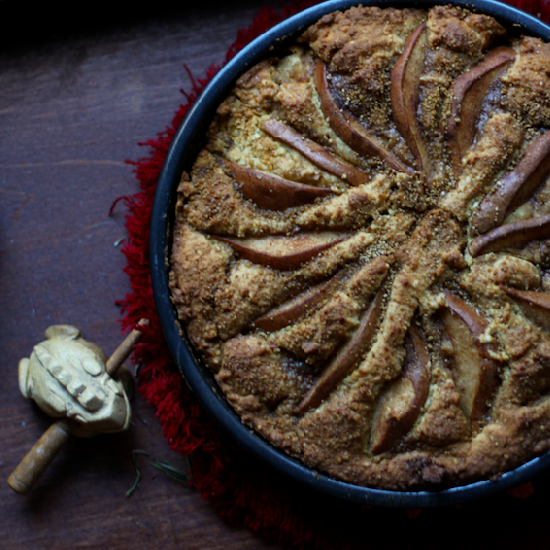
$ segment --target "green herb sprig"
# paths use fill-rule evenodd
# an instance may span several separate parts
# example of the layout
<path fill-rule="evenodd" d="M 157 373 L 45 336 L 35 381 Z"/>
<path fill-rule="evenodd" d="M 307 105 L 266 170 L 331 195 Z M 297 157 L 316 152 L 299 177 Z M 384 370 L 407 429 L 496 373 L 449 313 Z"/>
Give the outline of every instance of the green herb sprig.
<path fill-rule="evenodd" d="M 144 455 L 153 459 L 150 460 L 150 464 L 160 471 L 164 473 L 174 480 L 184 483 L 188 483 L 192 477 L 187 473 L 166 460 L 158 460 L 154 458 L 148 452 L 138 449 L 132 451 L 132 459 L 136 473 L 136 478 L 132 487 L 126 492 L 126 496 L 130 497 L 137 488 L 141 479 L 141 473 L 138 462 L 137 455 Z M 187 456 L 185 458 L 189 472 L 190 470 L 190 464 Z"/>

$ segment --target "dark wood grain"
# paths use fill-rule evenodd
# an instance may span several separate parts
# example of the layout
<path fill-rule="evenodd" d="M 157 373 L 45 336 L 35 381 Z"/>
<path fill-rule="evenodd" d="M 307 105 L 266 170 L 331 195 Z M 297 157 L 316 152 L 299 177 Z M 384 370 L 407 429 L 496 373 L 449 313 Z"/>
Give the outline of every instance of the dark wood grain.
<path fill-rule="evenodd" d="M 192 8 L 160 9 L 109 18 L 105 11 L 59 19 L 59 9 L 25 18 L 25 10 L 6 3 L 0 9 L 0 147 L 0 337 L 2 352 L 0 477 L 0 547 L 46 549 L 103 548 L 139 549 L 274 548 L 246 530 L 227 526 L 195 490 L 170 479 L 140 457 L 142 481 L 130 499 L 124 496 L 136 479 L 130 451 L 138 448 L 183 467 L 183 457 L 169 449 L 154 411 L 140 398 L 134 400 L 133 426 L 123 434 L 99 436 L 88 440 L 72 438 L 30 494 L 18 496 L 4 481 L 52 421 L 19 393 L 17 375 L 19 359 L 30 355 L 33 345 L 44 339 L 44 330 L 53 323 L 69 323 L 78 326 L 87 338 L 102 345 L 109 355 L 121 341 L 120 312 L 115 303 L 131 289 L 124 271 L 125 259 L 116 243 L 126 237 L 122 204 L 109 216 L 109 208 L 118 197 L 135 193 L 138 185 L 126 160 L 147 156 L 147 150 L 137 144 L 165 129 L 183 98 L 179 90 L 192 88 L 185 63 L 196 77 L 204 77 L 208 65 L 221 63 L 239 28 L 248 27 L 262 2 L 253 0 L 234 3 L 203 1 Z"/>

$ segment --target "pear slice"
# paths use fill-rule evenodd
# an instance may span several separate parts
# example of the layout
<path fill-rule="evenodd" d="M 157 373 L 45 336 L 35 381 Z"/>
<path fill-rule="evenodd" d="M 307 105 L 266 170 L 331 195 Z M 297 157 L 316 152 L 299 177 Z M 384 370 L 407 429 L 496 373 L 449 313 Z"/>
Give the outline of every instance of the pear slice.
<path fill-rule="evenodd" d="M 356 366 L 369 348 L 374 337 L 381 313 L 384 299 L 384 290 L 380 289 L 376 294 L 353 337 L 343 347 L 336 355 L 307 394 L 298 408 L 297 413 L 304 413 L 320 404 L 346 375 Z"/>
<path fill-rule="evenodd" d="M 480 378 L 478 387 L 473 404 L 470 421 L 472 433 L 475 435 L 479 432 L 485 423 L 485 419 L 490 409 L 496 392 L 501 383 L 501 374 L 502 368 L 500 363 L 493 359 L 484 358 L 481 362 L 480 369 Z"/>
<path fill-rule="evenodd" d="M 473 434 L 477 433 L 481 427 L 485 415 L 490 407 L 491 399 L 500 382 L 499 370 L 500 366 L 495 360 L 484 357 L 482 347 L 479 342 L 480 321 L 476 318 L 476 323 L 468 323 L 451 308 L 442 308 L 440 318 L 445 331 L 452 344 L 452 365 L 451 373 L 457 389 L 461 397 L 461 405 L 465 415 L 469 422 Z M 472 326 L 476 326 L 475 331 L 477 335 L 472 332 Z M 461 311 L 466 311 L 462 306 Z"/>
<path fill-rule="evenodd" d="M 286 124 L 276 119 L 270 119 L 265 121 L 261 124 L 261 128 L 271 136 L 285 143 L 298 151 L 314 164 L 320 168 L 344 180 L 351 185 L 356 186 L 367 183 L 369 179 L 366 173 L 351 165 L 336 158 L 321 145 L 305 137 Z"/>
<path fill-rule="evenodd" d="M 539 240 L 550 239 L 550 214 L 540 217 L 522 220 L 504 225 L 493 230 L 472 240 L 469 246 L 470 253 L 472 257 L 476 257 L 482 254 L 514 246 L 518 246 L 534 240 Z"/>
<path fill-rule="evenodd" d="M 525 202 L 550 172 L 550 131 L 547 131 L 532 142 L 526 149 L 522 158 L 515 168 L 509 172 L 497 183 L 492 192 L 485 197 L 472 217 L 472 227 L 477 234 L 483 234 L 493 229 L 502 223 L 508 213 Z"/>
<path fill-rule="evenodd" d="M 382 453 L 390 449 L 410 431 L 426 401 L 429 391 L 429 366 L 430 358 L 423 338 L 415 327 L 410 326 L 405 342 L 406 357 L 400 378 L 391 382 L 389 388 L 381 399 L 373 416 L 371 435 L 371 452 L 375 455 Z"/>
<path fill-rule="evenodd" d="M 330 232 L 305 234 L 292 237 L 271 237 L 254 239 L 254 238 L 240 240 L 212 235 L 213 239 L 229 244 L 240 257 L 260 265 L 283 271 L 298 269 L 302 265 L 328 249 L 348 238 L 348 236 Z"/>
<path fill-rule="evenodd" d="M 444 292 L 448 308 L 454 313 L 466 324 L 474 339 L 475 343 L 483 357 L 490 359 L 492 358 L 491 351 L 494 351 L 494 345 L 490 342 L 485 341 L 484 335 L 488 327 L 488 323 L 476 310 L 473 306 L 453 294 L 449 291 Z"/>
<path fill-rule="evenodd" d="M 257 319 L 253 323 L 256 327 L 269 332 L 276 331 L 295 322 L 306 315 L 310 310 L 330 296 L 334 287 L 343 277 L 343 272 L 332 278 L 296 297 L 288 302 Z"/>
<path fill-rule="evenodd" d="M 507 295 L 516 300 L 528 317 L 532 319 L 537 324 L 541 326 L 546 330 L 550 330 L 550 295 L 544 291 L 524 290 L 520 290 L 502 285 L 501 288 Z"/>
<path fill-rule="evenodd" d="M 418 88 L 419 79 L 424 66 L 426 34 L 423 30 L 427 27 L 425 22 L 416 28 L 414 32 L 407 38 L 404 49 L 394 66 L 392 70 L 390 79 L 391 83 L 390 98 L 391 102 L 393 119 L 398 130 L 404 138 L 416 160 L 416 170 L 421 171 L 430 167 L 430 160 L 417 118 Z"/>
<path fill-rule="evenodd" d="M 480 339 L 488 327 L 487 323 L 472 306 L 460 298 L 456 296 L 449 291 L 444 292 L 448 308 L 460 318 L 465 323 L 475 340 L 477 346 L 481 345 Z"/>
<path fill-rule="evenodd" d="M 454 173 L 457 179 L 462 171 L 462 159 L 473 143 L 476 130 L 476 123 L 480 115 L 482 104 L 496 80 L 502 76 L 505 71 L 515 59 L 515 51 L 507 47 L 500 47 L 491 51 L 481 63 L 467 72 L 460 75 L 454 83 L 452 90 L 451 114 L 448 118 L 446 132 L 449 146 L 450 158 Z"/>
<path fill-rule="evenodd" d="M 413 171 L 400 160 L 395 154 L 383 147 L 374 136 L 370 135 L 357 119 L 345 108 L 339 108 L 330 91 L 326 73 L 326 65 L 318 59 L 315 71 L 315 83 L 321 104 L 321 109 L 328 121 L 330 126 L 337 136 L 352 149 L 361 155 L 368 157 L 375 156 L 385 161 L 393 169 L 401 172 L 412 173 Z"/>
<path fill-rule="evenodd" d="M 293 182 L 266 172 L 244 167 L 230 161 L 223 161 L 232 173 L 239 186 L 243 196 L 262 208 L 279 211 L 297 206 L 301 206 L 312 203 L 317 199 L 332 195 L 333 191 L 329 188 L 316 187 Z"/>
<path fill-rule="evenodd" d="M 502 285 L 504 286 L 500 287 L 511 297 L 524 301 L 530 304 L 544 309 L 550 311 L 550 295 L 547 293 L 542 291 L 524 290 L 520 290 Z"/>

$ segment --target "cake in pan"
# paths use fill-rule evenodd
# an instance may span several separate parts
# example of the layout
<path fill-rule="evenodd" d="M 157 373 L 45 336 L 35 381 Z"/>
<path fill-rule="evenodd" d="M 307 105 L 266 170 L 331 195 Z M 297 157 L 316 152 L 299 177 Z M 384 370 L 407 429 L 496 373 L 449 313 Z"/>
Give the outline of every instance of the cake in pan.
<path fill-rule="evenodd" d="M 516 35 L 493 18 L 451 6 L 437 6 L 428 10 L 361 7 L 325 15 L 280 56 L 262 61 L 239 78 L 231 94 L 220 105 L 191 171 L 183 174 L 179 187 L 171 255 L 170 287 L 178 316 L 199 356 L 212 371 L 225 396 L 247 426 L 310 467 L 352 484 L 395 490 L 437 489 L 495 477 L 547 451 L 550 445 L 550 255 L 550 46 L 533 37 Z"/>

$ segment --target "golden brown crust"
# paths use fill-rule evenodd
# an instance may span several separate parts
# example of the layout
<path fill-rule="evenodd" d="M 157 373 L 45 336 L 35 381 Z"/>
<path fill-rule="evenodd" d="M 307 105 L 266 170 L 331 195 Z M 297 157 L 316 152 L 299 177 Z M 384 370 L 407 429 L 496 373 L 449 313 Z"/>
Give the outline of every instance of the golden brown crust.
<path fill-rule="evenodd" d="M 191 173 L 183 175 L 179 190 L 169 279 L 178 315 L 193 344 L 244 423 L 309 466 L 351 483 L 390 489 L 411 490 L 444 487 L 496 477 L 550 447 L 550 202 L 550 158 L 545 149 L 550 119 L 549 46 L 532 37 L 506 38 L 506 31 L 494 19 L 449 5 L 426 10 L 361 7 L 329 14 L 310 27 L 284 57 L 265 60 L 244 74 L 219 108 Z"/>

